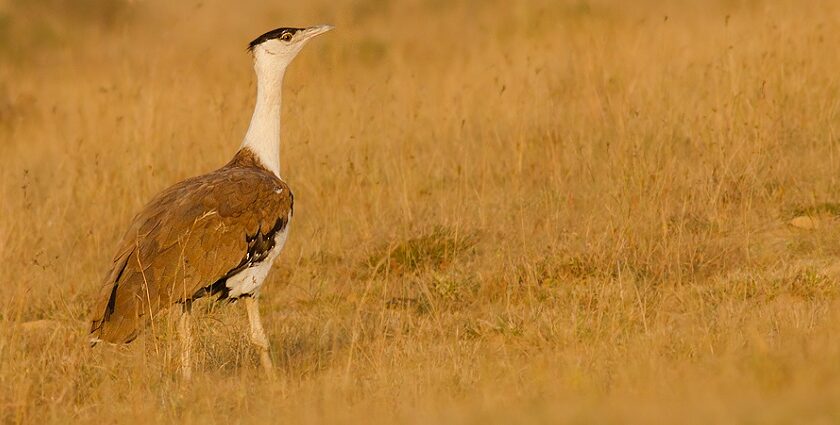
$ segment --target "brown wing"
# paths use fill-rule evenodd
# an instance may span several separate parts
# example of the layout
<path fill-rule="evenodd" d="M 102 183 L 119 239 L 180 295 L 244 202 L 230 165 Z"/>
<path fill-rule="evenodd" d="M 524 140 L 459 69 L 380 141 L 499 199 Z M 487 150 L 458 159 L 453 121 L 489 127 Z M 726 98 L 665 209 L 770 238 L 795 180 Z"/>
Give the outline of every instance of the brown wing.
<path fill-rule="evenodd" d="M 267 253 L 273 245 L 274 233 L 285 229 L 294 199 L 287 185 L 268 171 L 258 167 L 240 166 L 234 162 L 212 173 L 186 180 L 164 191 L 151 201 L 135 219 L 120 244 L 112 266 L 103 284 L 92 322 L 91 332 L 93 337 L 110 342 L 130 342 L 151 318 L 170 305 L 214 292 L 213 285 L 223 288 L 225 279 Z"/>

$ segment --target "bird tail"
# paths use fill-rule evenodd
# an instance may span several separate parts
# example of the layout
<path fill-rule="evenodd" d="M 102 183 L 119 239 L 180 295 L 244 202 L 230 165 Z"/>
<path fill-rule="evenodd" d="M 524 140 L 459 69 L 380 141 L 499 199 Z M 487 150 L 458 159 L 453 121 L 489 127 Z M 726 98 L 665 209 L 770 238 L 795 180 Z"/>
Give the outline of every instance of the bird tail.
<path fill-rule="evenodd" d="M 142 282 L 136 282 L 138 275 L 130 270 L 126 270 L 128 261 L 133 251 L 123 253 L 115 259 L 112 270 L 108 273 L 99 295 L 99 301 L 95 307 L 91 322 L 90 335 L 91 346 L 95 346 L 99 342 L 106 342 L 118 344 L 131 342 L 138 334 L 140 329 L 145 323 L 147 303 L 136 292 L 146 285 Z"/>
<path fill-rule="evenodd" d="M 128 343 L 135 339 L 139 331 L 140 326 L 143 321 L 142 314 L 136 314 L 138 309 L 126 306 L 124 302 L 117 308 L 118 295 L 119 283 L 112 286 L 106 303 L 101 303 L 94 318 L 91 320 L 90 337 L 91 346 L 95 346 L 99 342 L 106 342 L 118 344 Z M 138 307 L 143 308 L 137 303 L 131 303 Z"/>

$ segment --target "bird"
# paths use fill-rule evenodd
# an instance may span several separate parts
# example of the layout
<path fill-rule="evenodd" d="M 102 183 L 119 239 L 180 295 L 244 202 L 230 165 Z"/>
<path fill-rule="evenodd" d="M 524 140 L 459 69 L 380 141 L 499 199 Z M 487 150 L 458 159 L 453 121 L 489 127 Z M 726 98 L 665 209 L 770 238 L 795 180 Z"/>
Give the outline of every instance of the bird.
<path fill-rule="evenodd" d="M 192 373 L 191 306 L 196 299 L 207 297 L 229 301 L 244 300 L 250 327 L 250 341 L 259 353 L 260 362 L 267 375 L 273 376 L 269 342 L 262 325 L 258 303 L 260 290 L 272 266 L 285 244 L 294 212 L 294 195 L 280 174 L 280 117 L 283 79 L 288 66 L 306 44 L 315 37 L 334 29 L 330 24 L 301 28 L 282 27 L 266 32 L 250 42 L 246 50 L 252 55 L 257 84 L 256 102 L 249 126 L 239 149 L 227 164 L 211 172 L 181 181 L 157 194 L 134 218 L 119 244 L 94 304 L 90 328 L 91 345 L 103 342 L 118 344 L 129 344 L 161 313 L 173 306 L 181 307 L 176 328 L 181 342 L 180 371 L 188 380 Z"/>

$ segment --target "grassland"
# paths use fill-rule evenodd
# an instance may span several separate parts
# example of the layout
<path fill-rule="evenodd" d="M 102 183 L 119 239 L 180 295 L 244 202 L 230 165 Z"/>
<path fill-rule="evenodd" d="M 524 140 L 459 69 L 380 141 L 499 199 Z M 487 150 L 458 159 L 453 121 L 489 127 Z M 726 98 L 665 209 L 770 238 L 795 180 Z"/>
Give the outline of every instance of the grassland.
<path fill-rule="evenodd" d="M 840 103 L 840 3 L 826 0 L 506 1 L 373 0 L 290 2 L 134 2 L 33 0 L 0 2 L 0 422 L 7 423 L 399 423 L 596 423 L 767 424 L 840 422 Z M 150 196 L 179 179 L 214 169 L 231 157 L 247 128 L 255 87 L 245 43 L 266 28 L 332 22 L 338 29 L 308 46 L 288 72 L 283 111 L 282 169 L 298 200 L 292 236 L 263 293 L 263 309 L 279 377 L 275 383 L 262 379 L 256 356 L 245 338 L 246 321 L 241 305 L 199 304 L 197 377 L 187 384 L 177 379 L 177 346 L 165 321 L 130 346 L 87 348 L 87 314 L 116 242 L 130 219 Z"/>

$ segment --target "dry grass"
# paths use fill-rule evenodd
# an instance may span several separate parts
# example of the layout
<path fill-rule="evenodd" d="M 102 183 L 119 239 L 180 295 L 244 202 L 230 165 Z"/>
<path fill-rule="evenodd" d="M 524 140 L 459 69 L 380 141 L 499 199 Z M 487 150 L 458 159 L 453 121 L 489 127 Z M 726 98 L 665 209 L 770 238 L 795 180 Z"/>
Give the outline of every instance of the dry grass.
<path fill-rule="evenodd" d="M 116 422 L 231 423 L 837 423 L 840 419 L 840 223 L 838 215 L 840 155 L 840 4 L 834 1 L 754 0 L 571 0 L 497 1 L 375 0 L 291 2 L 134 2 L 33 0 L 0 2 L 0 395 L 0 423 L 112 423 Z M 339 29 L 309 46 L 288 72 L 284 109 L 282 169 L 298 200 L 291 239 L 265 290 L 263 308 L 281 379 L 265 383 L 243 332 L 247 326 L 240 306 L 200 304 L 198 378 L 187 384 L 177 380 L 174 345 L 164 321 L 130 347 L 89 349 L 84 341 L 88 309 L 117 238 L 134 212 L 154 193 L 180 179 L 224 164 L 241 140 L 252 108 L 254 83 L 244 45 L 253 36 L 276 25 L 333 22 Z M 818 229 L 798 229 L 786 223 L 800 213 L 817 217 Z"/>

